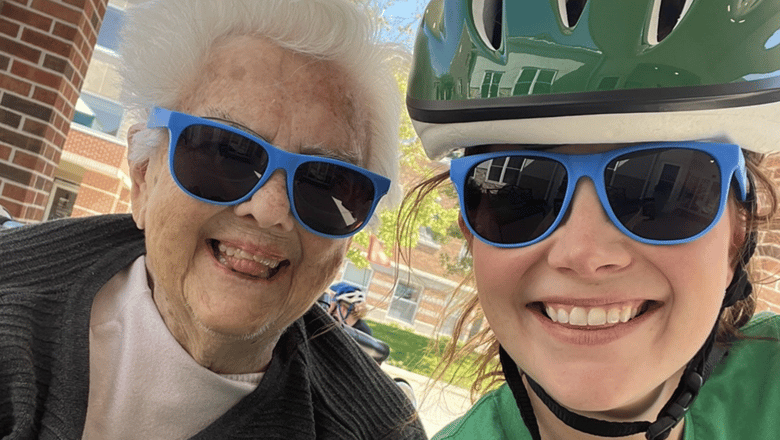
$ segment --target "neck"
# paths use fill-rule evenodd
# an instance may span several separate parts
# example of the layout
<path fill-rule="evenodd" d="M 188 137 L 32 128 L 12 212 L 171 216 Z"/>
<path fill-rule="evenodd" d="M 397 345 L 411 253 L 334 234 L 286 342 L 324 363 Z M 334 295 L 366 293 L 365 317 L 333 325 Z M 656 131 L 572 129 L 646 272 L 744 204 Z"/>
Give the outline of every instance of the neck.
<path fill-rule="evenodd" d="M 197 337 L 175 338 L 193 358 L 199 364 L 219 374 L 240 374 L 261 372 L 265 371 L 270 363 L 274 349 L 281 333 L 277 332 L 272 334 L 264 333 L 250 338 L 246 338 L 220 334 L 199 326 Z"/>
<path fill-rule="evenodd" d="M 648 421 L 654 421 L 666 402 L 672 395 L 684 371 L 680 370 L 656 390 L 637 403 L 608 412 L 591 412 L 575 411 L 576 413 L 588 417 L 601 420 L 619 422 Z M 575 440 L 596 440 L 605 438 L 585 433 L 571 428 L 555 416 L 530 387 L 524 374 L 522 380 L 530 400 L 539 428 L 541 439 L 546 440 L 560 439 Z M 668 440 L 682 440 L 683 436 L 684 425 L 684 419 L 671 432 Z M 629 440 L 645 440 L 644 432 L 619 438 Z"/>

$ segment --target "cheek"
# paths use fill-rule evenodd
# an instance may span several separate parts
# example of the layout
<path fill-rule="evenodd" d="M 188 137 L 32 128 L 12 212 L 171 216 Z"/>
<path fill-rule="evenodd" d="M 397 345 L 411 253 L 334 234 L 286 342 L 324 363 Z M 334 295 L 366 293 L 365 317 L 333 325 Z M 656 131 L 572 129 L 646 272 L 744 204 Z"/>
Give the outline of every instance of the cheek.
<path fill-rule="evenodd" d="M 333 280 L 343 260 L 349 241 L 345 239 L 339 240 L 324 239 L 309 234 L 304 250 L 304 257 L 299 269 L 294 276 L 295 277 L 289 300 L 290 305 L 298 304 L 298 307 L 290 307 L 291 310 L 301 308 L 304 312 L 316 300 Z M 300 314 L 301 310 L 295 313 Z"/>
<path fill-rule="evenodd" d="M 528 248 L 512 249 L 501 249 L 486 244 L 474 239 L 472 246 L 473 263 L 477 287 L 481 306 L 488 316 L 497 314 L 506 311 L 514 304 L 520 304 L 523 286 L 527 284 L 527 274 L 541 255 Z"/>
<path fill-rule="evenodd" d="M 194 263 L 195 254 L 202 237 L 202 227 L 219 208 L 200 203 L 180 191 L 167 173 L 158 179 L 150 195 L 146 215 L 146 227 L 145 232 L 147 253 L 153 278 L 162 283 L 166 290 L 171 289 L 176 290 L 183 281 L 184 276 Z"/>
<path fill-rule="evenodd" d="M 730 262 L 730 252 L 733 237 L 728 227 L 729 223 L 717 225 L 709 234 L 693 242 L 679 246 L 659 247 L 653 254 L 653 262 L 667 280 L 672 292 L 669 300 L 671 304 L 668 325 L 672 333 L 687 335 L 687 339 L 700 345 L 709 333 L 717 319 L 723 299 L 725 290 L 734 274 Z"/>

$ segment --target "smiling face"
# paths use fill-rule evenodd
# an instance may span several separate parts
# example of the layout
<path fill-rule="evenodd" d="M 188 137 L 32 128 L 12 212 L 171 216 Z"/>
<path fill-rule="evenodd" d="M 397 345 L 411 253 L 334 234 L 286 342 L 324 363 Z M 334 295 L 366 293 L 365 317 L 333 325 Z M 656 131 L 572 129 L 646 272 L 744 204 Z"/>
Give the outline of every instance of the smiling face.
<path fill-rule="evenodd" d="M 305 312 L 326 287 L 340 265 L 350 240 L 321 238 L 305 230 L 292 216 L 283 171 L 278 170 L 250 200 L 235 206 L 218 206 L 201 202 L 187 195 L 175 184 L 169 171 L 166 145 L 146 164 L 133 164 L 133 215 L 139 227 L 145 230 L 148 271 L 153 285 L 154 299 L 167 325 L 179 342 L 188 349 L 206 335 L 240 339 L 277 335 Z M 296 153 L 326 155 L 360 163 L 367 140 L 351 99 L 347 81 L 335 65 L 288 52 L 261 38 L 234 37 L 215 46 L 208 56 L 203 75 L 182 97 L 176 110 L 198 116 L 228 119 L 282 149 Z"/>
<path fill-rule="evenodd" d="M 742 229 L 736 220 L 735 209 L 731 204 L 716 226 L 704 236 L 686 244 L 665 246 L 644 244 L 631 239 L 613 225 L 602 208 L 592 182 L 584 178 L 579 183 L 566 218 L 549 237 L 531 246 L 511 249 L 496 248 L 470 237 L 480 304 L 498 340 L 520 368 L 541 385 L 550 396 L 568 408 L 597 417 L 633 418 L 658 401 L 664 389 L 663 403 L 677 384 L 680 371 L 701 347 L 716 321 L 725 290 L 733 275 L 730 262 L 735 252 L 735 238 Z M 620 146 L 577 146 L 549 150 L 569 154 L 611 150 Z"/>

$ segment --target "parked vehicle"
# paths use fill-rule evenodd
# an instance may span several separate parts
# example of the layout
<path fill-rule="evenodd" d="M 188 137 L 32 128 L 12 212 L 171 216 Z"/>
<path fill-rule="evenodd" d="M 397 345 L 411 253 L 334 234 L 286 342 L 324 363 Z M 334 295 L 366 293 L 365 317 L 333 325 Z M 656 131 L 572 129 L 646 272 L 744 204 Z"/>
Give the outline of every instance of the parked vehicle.
<path fill-rule="evenodd" d="M 20 226 L 22 226 L 25 224 L 15 221 L 10 213 L 0 204 L 0 230 L 9 229 Z"/>

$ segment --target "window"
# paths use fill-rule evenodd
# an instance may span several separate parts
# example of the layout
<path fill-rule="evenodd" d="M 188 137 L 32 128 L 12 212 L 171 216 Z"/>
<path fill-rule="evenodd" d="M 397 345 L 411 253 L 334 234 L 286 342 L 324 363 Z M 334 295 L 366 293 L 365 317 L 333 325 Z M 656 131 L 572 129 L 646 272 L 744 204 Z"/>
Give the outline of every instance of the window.
<path fill-rule="evenodd" d="M 84 92 L 78 99 L 74 113 L 73 122 L 93 129 L 114 136 L 116 136 L 121 125 L 124 114 L 124 110 L 121 105 L 113 101 Z"/>
<path fill-rule="evenodd" d="M 498 97 L 498 91 L 499 83 L 503 74 L 502 72 L 486 71 L 481 88 L 481 98 Z"/>
<path fill-rule="evenodd" d="M 358 286 L 361 287 L 364 292 L 367 292 L 370 285 L 373 274 L 373 270 L 369 268 L 362 269 L 357 267 L 348 260 L 345 265 L 341 281 L 346 281 Z"/>
<path fill-rule="evenodd" d="M 557 72 L 553 70 L 533 68 L 524 68 L 518 77 L 513 90 L 513 95 L 546 94 L 551 92 L 551 88 Z"/>
<path fill-rule="evenodd" d="M 516 185 L 520 179 L 521 173 L 527 166 L 535 162 L 535 160 L 516 157 L 511 158 L 491 159 L 490 172 L 488 176 L 488 180 L 493 182 L 512 185 Z"/>
<path fill-rule="evenodd" d="M 49 199 L 45 217 L 47 220 L 51 220 L 70 217 L 77 195 L 79 187 L 76 185 L 60 179 L 55 179 L 53 188 Z"/>
<path fill-rule="evenodd" d="M 119 43 L 119 32 L 122 26 L 124 19 L 124 11 L 115 7 L 109 5 L 106 10 L 99 32 L 97 41 L 97 45 L 112 51 L 117 51 Z"/>
<path fill-rule="evenodd" d="M 437 241 L 431 228 L 426 226 L 421 226 L 419 230 L 419 235 L 418 246 L 422 247 L 424 251 L 425 250 L 435 251 L 440 249 L 441 245 Z"/>
<path fill-rule="evenodd" d="M 596 90 L 613 90 L 617 88 L 619 80 L 619 77 L 605 77 L 600 80 Z"/>
<path fill-rule="evenodd" d="M 422 293 L 422 288 L 411 283 L 399 281 L 396 285 L 387 315 L 390 317 L 413 325 L 416 313 Z"/>

